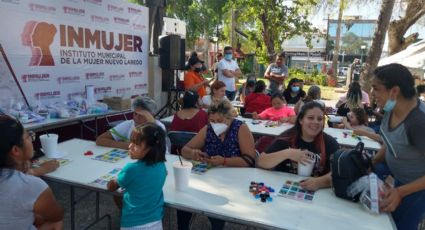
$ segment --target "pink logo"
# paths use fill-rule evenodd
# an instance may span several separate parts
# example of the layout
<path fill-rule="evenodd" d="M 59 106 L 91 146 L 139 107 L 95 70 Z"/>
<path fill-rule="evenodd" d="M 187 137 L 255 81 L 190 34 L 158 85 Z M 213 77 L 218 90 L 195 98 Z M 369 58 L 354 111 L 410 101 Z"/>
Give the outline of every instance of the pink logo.
<path fill-rule="evenodd" d="M 56 13 L 56 8 L 52 6 L 45 5 L 34 3 L 30 3 L 29 6 L 30 10 L 33 11 L 41 12 L 45 13 L 54 14 Z"/>
<path fill-rule="evenodd" d="M 103 73 L 105 72 L 93 72 L 91 73 L 86 73 L 85 75 L 87 80 L 98 79 L 104 79 L 105 74 Z"/>
<path fill-rule="evenodd" d="M 107 7 L 108 11 L 114 12 L 121 13 L 125 12 L 124 11 L 124 8 L 109 4 L 108 5 Z"/>
<path fill-rule="evenodd" d="M 129 87 L 125 88 L 120 88 L 116 89 L 116 94 L 120 95 L 124 94 L 129 91 L 131 91 L 131 88 Z"/>
<path fill-rule="evenodd" d="M 109 18 L 107 17 L 98 16 L 94 15 L 91 15 L 91 18 L 92 22 L 107 23 L 109 23 Z"/>
<path fill-rule="evenodd" d="M 110 81 L 116 81 L 125 80 L 125 75 L 121 74 L 123 75 L 118 75 L 119 74 L 115 75 L 110 75 L 109 77 Z"/>
<path fill-rule="evenodd" d="M 34 82 L 49 81 L 50 77 L 50 75 L 48 74 L 26 74 L 21 76 L 22 80 L 24 83 L 29 82 Z"/>
<path fill-rule="evenodd" d="M 75 15 L 84 16 L 85 14 L 85 10 L 83 9 L 73 8 L 75 7 L 64 6 L 63 9 L 64 13 L 67 14 Z"/>
<path fill-rule="evenodd" d="M 132 25 L 133 29 L 142 31 L 146 30 L 146 26 L 145 25 L 133 23 Z"/>
<path fill-rule="evenodd" d="M 95 93 L 95 94 L 108 93 L 112 91 L 112 89 L 109 85 L 108 87 L 97 87 L 94 89 Z"/>
<path fill-rule="evenodd" d="M 143 72 L 142 71 L 139 71 L 135 72 L 129 72 L 129 77 L 132 78 L 139 78 L 143 77 Z"/>
<path fill-rule="evenodd" d="M 65 76 L 63 77 L 58 77 L 57 80 L 58 84 L 77 83 L 80 81 L 80 77 L 78 76 Z"/>
<path fill-rule="evenodd" d="M 129 25 L 130 21 L 129 19 L 126 19 L 118 17 L 114 17 L 114 22 L 118 24 L 120 24 Z"/>
<path fill-rule="evenodd" d="M 147 83 L 143 83 L 145 84 L 138 84 L 134 85 L 134 89 L 146 89 L 147 87 Z"/>
<path fill-rule="evenodd" d="M 32 56 L 29 65 L 32 66 L 53 66 L 55 65 L 50 49 L 52 43 L 57 30 L 53 24 L 49 24 L 45 22 L 28 21 L 25 26 L 21 35 L 21 39 L 22 45 L 27 46 L 31 48 Z"/>
<path fill-rule="evenodd" d="M 139 9 L 134 8 L 130 7 L 128 7 L 128 13 L 136 14 L 140 14 L 141 12 L 141 10 Z"/>

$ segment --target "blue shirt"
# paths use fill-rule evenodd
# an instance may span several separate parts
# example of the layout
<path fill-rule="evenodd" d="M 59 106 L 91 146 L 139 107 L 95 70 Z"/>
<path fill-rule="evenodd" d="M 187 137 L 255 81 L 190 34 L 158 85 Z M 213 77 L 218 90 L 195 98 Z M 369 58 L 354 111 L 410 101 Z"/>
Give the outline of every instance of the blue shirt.
<path fill-rule="evenodd" d="M 166 168 L 164 163 L 160 162 L 149 166 L 143 161 L 140 160 L 133 163 L 128 163 L 119 174 L 117 181 L 120 187 L 124 189 L 123 204 L 121 223 L 121 227 L 130 227 L 147 224 L 156 221 L 161 220 L 163 216 L 163 207 L 164 201 L 162 188 L 165 182 L 166 174 Z"/>
<path fill-rule="evenodd" d="M 209 156 L 214 156 L 218 155 L 229 158 L 230 157 L 240 156 L 241 154 L 239 146 L 239 141 L 238 137 L 239 129 L 243 122 L 239 120 L 234 119 L 231 124 L 227 131 L 224 141 L 221 140 L 215 133 L 211 125 L 208 124 L 204 150 Z"/>

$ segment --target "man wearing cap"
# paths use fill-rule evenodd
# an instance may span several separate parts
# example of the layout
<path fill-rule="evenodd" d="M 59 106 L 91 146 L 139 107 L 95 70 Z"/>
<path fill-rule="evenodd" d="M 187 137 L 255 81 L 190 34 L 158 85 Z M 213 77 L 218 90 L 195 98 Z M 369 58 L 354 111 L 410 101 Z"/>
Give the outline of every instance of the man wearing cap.
<path fill-rule="evenodd" d="M 194 56 L 192 56 L 188 61 L 189 68 L 188 71 L 186 71 L 184 79 L 184 85 L 186 90 L 194 91 L 198 93 L 200 98 L 201 98 L 206 95 L 206 86 L 209 86 L 209 81 L 203 78 L 201 74 L 203 61 L 202 61 L 198 58 Z"/>
<path fill-rule="evenodd" d="M 232 47 L 228 46 L 227 45 L 224 49 L 224 59 L 221 60 L 218 65 L 218 70 L 217 74 L 218 76 L 218 80 L 222 81 L 225 83 L 226 87 L 226 95 L 228 99 L 232 101 L 235 98 L 236 94 L 236 84 L 235 86 L 236 81 L 241 75 L 242 74 L 238 65 L 237 62 L 232 59 L 233 57 L 233 51 Z"/>
<path fill-rule="evenodd" d="M 264 77 L 270 81 L 269 86 L 270 94 L 273 95 L 277 93 L 281 93 L 285 88 L 284 80 L 288 77 L 288 67 L 284 64 L 285 58 L 285 53 L 281 53 L 277 55 L 276 54 L 276 59 L 275 63 L 270 64 L 265 72 Z"/>

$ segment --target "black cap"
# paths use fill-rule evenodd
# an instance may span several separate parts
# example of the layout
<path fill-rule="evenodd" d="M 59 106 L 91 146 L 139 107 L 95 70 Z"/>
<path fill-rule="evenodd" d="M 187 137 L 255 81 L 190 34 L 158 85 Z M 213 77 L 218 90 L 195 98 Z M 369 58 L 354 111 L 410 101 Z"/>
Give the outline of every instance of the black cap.
<path fill-rule="evenodd" d="M 203 63 L 205 62 L 196 57 L 191 57 L 188 61 L 189 66 L 192 66 L 198 63 L 204 64 Z"/>

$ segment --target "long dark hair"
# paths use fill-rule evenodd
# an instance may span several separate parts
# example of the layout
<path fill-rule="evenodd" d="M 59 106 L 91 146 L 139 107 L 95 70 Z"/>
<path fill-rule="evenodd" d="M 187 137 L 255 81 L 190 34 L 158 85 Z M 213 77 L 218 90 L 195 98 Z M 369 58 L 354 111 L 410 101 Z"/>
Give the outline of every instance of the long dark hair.
<path fill-rule="evenodd" d="M 23 137 L 24 133 L 24 129 L 21 123 L 17 120 L 9 116 L 5 115 L 0 115 L 0 146 L 0 176 L 2 173 L 2 169 L 7 168 L 15 168 L 15 164 L 14 160 L 10 157 L 10 152 L 14 146 L 23 147 L 24 145 L 24 141 Z"/>
<path fill-rule="evenodd" d="M 150 149 L 141 161 L 143 161 L 148 165 L 152 165 L 156 163 L 166 161 L 165 155 L 166 153 L 166 135 L 164 130 L 156 124 L 148 122 L 133 129 L 131 137 L 131 142 L 139 146 L 144 141 Z"/>
<path fill-rule="evenodd" d="M 262 80 L 260 80 L 256 82 L 255 85 L 254 93 L 263 93 L 266 87 L 266 85 L 264 81 Z"/>
<path fill-rule="evenodd" d="M 278 138 L 284 140 L 288 142 L 291 148 L 297 148 L 296 143 L 301 137 L 302 133 L 302 129 L 301 125 L 300 120 L 304 118 L 307 112 L 308 111 L 315 108 L 319 108 L 325 115 L 325 111 L 323 107 L 319 102 L 312 101 L 303 105 L 302 110 L 298 113 L 296 121 L 294 126 L 281 134 Z M 320 150 L 320 156 L 321 158 L 319 163 L 320 167 L 319 171 L 321 172 L 325 168 L 326 162 L 326 150 L 325 146 L 323 128 L 322 130 L 315 138 L 313 142 L 316 148 L 316 149 Z M 324 120 L 323 123 L 324 126 Z"/>
<path fill-rule="evenodd" d="M 358 82 L 354 82 L 350 84 L 349 89 L 346 96 L 347 101 L 346 103 L 346 107 L 347 107 L 351 110 L 354 108 L 358 108 L 359 106 L 359 102 L 363 101 L 362 100 L 362 92 L 360 84 Z"/>

